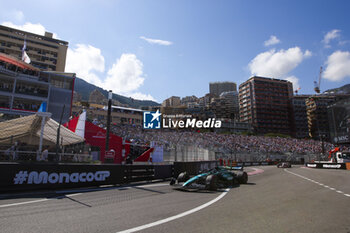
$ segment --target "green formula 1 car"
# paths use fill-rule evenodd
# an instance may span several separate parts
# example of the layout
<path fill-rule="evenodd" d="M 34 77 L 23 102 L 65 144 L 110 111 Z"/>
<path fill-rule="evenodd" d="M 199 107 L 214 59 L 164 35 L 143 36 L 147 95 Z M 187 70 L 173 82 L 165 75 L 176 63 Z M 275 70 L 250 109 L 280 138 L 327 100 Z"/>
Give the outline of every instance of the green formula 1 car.
<path fill-rule="evenodd" d="M 173 185 L 181 189 L 198 189 L 211 190 L 216 191 L 214 190 L 225 188 L 232 186 L 236 184 L 246 184 L 248 181 L 248 177 L 247 172 L 243 171 L 243 167 L 232 167 L 220 166 L 205 172 L 203 172 L 195 176 L 191 177 L 185 172 L 180 173 L 178 177 L 171 180 L 170 185 Z"/>

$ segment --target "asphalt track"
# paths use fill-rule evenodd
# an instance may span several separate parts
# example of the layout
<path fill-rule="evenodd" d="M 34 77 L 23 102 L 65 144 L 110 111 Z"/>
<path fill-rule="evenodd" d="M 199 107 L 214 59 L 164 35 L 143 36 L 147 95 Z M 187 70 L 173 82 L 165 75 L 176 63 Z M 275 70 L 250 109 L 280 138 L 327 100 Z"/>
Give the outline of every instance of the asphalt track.
<path fill-rule="evenodd" d="M 127 187 L 106 187 L 102 189 L 89 190 L 80 190 L 72 192 L 19 194 L 13 195 L 0 195 L 0 232 L 33 232 L 37 233 L 58 232 L 131 232 L 135 231 L 148 232 L 343 232 L 350 233 L 350 171 L 342 170 L 328 170 L 297 167 L 286 169 L 279 169 L 273 166 L 258 167 L 264 170 L 263 173 L 250 176 L 248 184 L 217 192 L 186 192 L 174 190 L 166 183 L 156 183 Z"/>

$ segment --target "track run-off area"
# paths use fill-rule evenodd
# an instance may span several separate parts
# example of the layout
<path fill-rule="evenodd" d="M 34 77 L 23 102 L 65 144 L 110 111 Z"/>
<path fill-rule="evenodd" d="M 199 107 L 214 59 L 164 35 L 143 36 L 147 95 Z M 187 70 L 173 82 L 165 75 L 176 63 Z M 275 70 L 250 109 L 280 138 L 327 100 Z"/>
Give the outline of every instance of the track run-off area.
<path fill-rule="evenodd" d="M 346 232 L 350 232 L 350 172 L 346 170 L 311 169 L 300 166 L 285 169 L 272 166 L 263 166 L 245 169 L 249 175 L 248 184 L 233 187 L 228 189 L 215 192 L 208 191 L 188 192 L 175 190 L 167 182 L 151 183 L 122 187 L 108 186 L 88 189 L 64 190 L 45 192 L 6 194 L 0 194 L 0 220 L 1 232 L 36 232 L 109 232 L 113 233 L 120 232 Z"/>

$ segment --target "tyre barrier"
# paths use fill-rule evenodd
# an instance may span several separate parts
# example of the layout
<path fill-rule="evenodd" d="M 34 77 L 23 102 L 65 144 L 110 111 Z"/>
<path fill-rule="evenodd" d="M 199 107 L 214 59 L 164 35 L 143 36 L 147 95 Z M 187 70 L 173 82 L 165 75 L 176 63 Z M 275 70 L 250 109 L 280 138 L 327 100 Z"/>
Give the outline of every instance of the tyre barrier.
<path fill-rule="evenodd" d="M 305 167 L 311 168 L 326 169 L 341 169 L 346 170 L 344 169 L 350 170 L 350 163 L 305 163 Z"/>

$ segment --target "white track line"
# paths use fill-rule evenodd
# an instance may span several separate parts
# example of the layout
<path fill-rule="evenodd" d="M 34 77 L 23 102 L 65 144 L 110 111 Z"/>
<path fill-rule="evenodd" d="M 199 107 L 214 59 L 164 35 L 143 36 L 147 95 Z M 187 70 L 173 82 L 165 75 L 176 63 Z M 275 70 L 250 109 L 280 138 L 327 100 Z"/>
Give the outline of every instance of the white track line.
<path fill-rule="evenodd" d="M 57 194 L 73 193 L 71 194 L 65 195 L 65 196 L 70 197 L 77 196 L 90 191 L 99 191 L 115 189 L 117 190 L 120 189 L 129 189 L 135 187 L 143 187 L 145 188 L 150 187 L 163 186 L 168 185 L 170 184 L 166 184 L 162 183 L 164 184 L 154 184 L 135 186 L 120 187 L 108 188 L 93 188 L 89 189 L 71 190 L 64 190 L 54 192 Z M 16 206 L 41 202 L 52 200 L 55 200 L 64 197 L 64 196 L 59 196 L 61 197 L 49 198 L 45 198 L 31 201 L 12 203 L 8 204 L 0 205 L 0 209 L 1 208 Z"/>
<path fill-rule="evenodd" d="M 40 199 L 31 201 L 23 202 L 15 203 L 0 205 L 0 208 L 15 206 L 34 203 L 46 201 L 50 200 L 46 198 L 44 199 Z"/>
<path fill-rule="evenodd" d="M 148 228 L 152 227 L 180 218 L 190 214 L 194 213 L 207 207 L 218 201 L 226 195 L 230 189 L 226 189 L 225 192 L 224 192 L 214 199 L 202 205 L 195 208 L 179 214 L 151 223 L 143 225 L 133 228 L 122 231 L 116 232 L 119 233 L 130 233 L 143 230 Z"/>
<path fill-rule="evenodd" d="M 350 197 L 350 195 L 343 192 L 344 191 L 336 190 L 336 189 L 323 184 L 313 180 L 306 177 L 292 172 L 286 169 L 283 170 L 289 173 L 304 179 L 319 185 L 325 188 L 327 188 L 340 194 L 342 194 L 347 197 Z"/>

